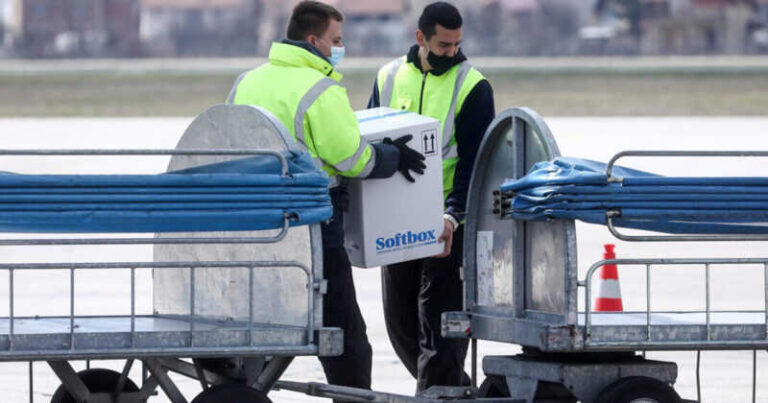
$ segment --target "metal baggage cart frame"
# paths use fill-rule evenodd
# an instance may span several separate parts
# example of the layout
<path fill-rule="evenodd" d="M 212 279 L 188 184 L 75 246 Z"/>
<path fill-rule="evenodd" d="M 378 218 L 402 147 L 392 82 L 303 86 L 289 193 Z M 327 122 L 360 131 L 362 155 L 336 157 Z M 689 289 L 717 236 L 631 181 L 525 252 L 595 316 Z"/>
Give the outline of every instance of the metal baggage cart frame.
<path fill-rule="evenodd" d="M 144 402 L 160 387 L 173 403 L 187 403 L 186 399 L 168 374 L 175 373 L 199 380 L 203 389 L 202 396 L 216 385 L 231 385 L 241 391 L 248 388 L 247 396 L 260 395 L 256 401 L 266 401 L 266 395 L 296 356 L 333 356 L 342 353 L 342 329 L 322 327 L 322 299 L 326 286 L 323 276 L 320 224 L 294 228 L 308 233 L 310 265 L 294 260 L 262 261 L 199 260 L 165 262 L 9 263 L 0 264 L 0 272 L 8 275 L 8 316 L 0 318 L 0 362 L 29 361 L 30 403 L 33 399 L 33 361 L 46 361 L 63 384 L 53 400 L 67 394 L 77 402 Z M 286 147 L 273 149 L 229 148 L 157 150 L 2 150 L 1 156 L 163 156 L 207 157 L 223 159 L 261 155 L 271 156 L 280 160 L 283 176 L 289 176 L 287 160 L 280 151 L 293 149 L 295 144 L 277 119 L 263 109 L 247 106 L 222 106 L 210 109 L 199 116 L 188 130 L 205 131 L 226 119 L 264 127 Z M 254 278 L 259 269 L 299 270 L 306 278 L 306 324 L 298 326 L 256 323 L 253 316 Z M 284 240 L 294 217 L 284 214 L 282 228 L 268 231 L 268 236 L 206 234 L 190 237 L 58 237 L 40 237 L 0 239 L 0 246 L 16 246 L 71 245 L 88 247 L 94 245 L 256 245 L 276 244 Z M 207 317 L 196 312 L 196 295 L 206 290 L 196 290 L 195 271 L 210 269 L 247 271 L 249 307 L 247 321 Z M 121 271 L 130 272 L 130 315 L 78 315 L 75 310 L 76 304 L 77 273 L 82 270 Z M 136 271 L 149 270 L 189 270 L 189 315 L 136 314 Z M 63 270 L 69 273 L 69 314 L 62 316 L 18 316 L 13 293 L 20 288 L 17 278 L 21 272 Z M 121 373 L 105 370 L 75 372 L 70 362 L 78 360 L 126 360 Z M 127 377 L 136 360 L 143 362 L 142 381 L 138 387 Z"/>
<path fill-rule="evenodd" d="M 670 389 L 677 376 L 677 364 L 647 360 L 635 352 L 658 350 L 756 350 L 768 347 L 768 258 L 698 259 L 615 259 L 594 262 L 583 279 L 578 278 L 576 229 L 573 220 L 554 220 L 547 222 L 510 221 L 502 218 L 502 199 L 506 196 L 498 189 L 505 180 L 524 176 L 536 162 L 551 160 L 561 155 L 553 136 L 541 117 L 529 108 L 511 108 L 500 113 L 489 128 L 481 145 L 470 186 L 464 246 L 465 311 L 445 313 L 443 319 L 443 335 L 472 338 L 473 379 L 476 375 L 476 339 L 523 345 L 523 354 L 513 357 L 484 357 L 483 368 L 487 378 L 480 392 L 491 390 L 494 396 L 509 396 L 523 401 L 602 402 L 601 396 L 629 383 L 650 383 L 654 387 Z M 710 268 L 725 265 L 759 265 L 765 272 L 765 308 L 757 312 L 717 312 L 710 308 Z M 606 264 L 643 266 L 646 270 L 647 309 L 643 312 L 592 312 L 592 278 L 598 269 Z M 695 312 L 656 312 L 651 309 L 651 272 L 667 265 L 696 265 L 706 278 L 706 309 Z M 642 237 L 623 235 L 613 226 L 612 218 L 616 211 L 606 216 L 610 232 L 619 239 L 637 241 L 724 241 L 768 240 L 766 236 L 659 236 Z M 608 165 L 607 174 L 611 181 L 622 180 L 610 175 L 615 162 L 624 156 L 739 156 L 766 157 L 768 152 L 684 152 L 628 151 L 616 155 Z M 579 288 L 584 289 L 585 301 L 579 303 Z"/>

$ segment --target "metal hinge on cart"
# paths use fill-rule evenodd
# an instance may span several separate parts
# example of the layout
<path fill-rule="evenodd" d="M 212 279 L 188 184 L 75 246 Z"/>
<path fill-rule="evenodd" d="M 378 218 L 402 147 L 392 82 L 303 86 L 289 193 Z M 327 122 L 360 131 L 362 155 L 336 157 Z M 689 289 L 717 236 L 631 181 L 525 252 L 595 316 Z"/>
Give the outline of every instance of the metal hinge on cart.
<path fill-rule="evenodd" d="M 503 205 L 502 205 L 504 197 L 502 191 L 497 189 L 493 191 L 492 196 L 493 194 L 493 207 L 492 211 L 493 215 L 499 218 L 503 218 Z"/>
<path fill-rule="evenodd" d="M 442 314 L 441 327 L 441 335 L 445 338 L 470 338 L 472 333 L 471 330 L 471 314 L 468 312 L 445 312 Z"/>
<path fill-rule="evenodd" d="M 327 280 L 322 279 L 320 280 L 316 280 L 314 283 L 314 290 L 318 291 L 320 293 L 319 294 L 323 295 L 327 294 Z"/>

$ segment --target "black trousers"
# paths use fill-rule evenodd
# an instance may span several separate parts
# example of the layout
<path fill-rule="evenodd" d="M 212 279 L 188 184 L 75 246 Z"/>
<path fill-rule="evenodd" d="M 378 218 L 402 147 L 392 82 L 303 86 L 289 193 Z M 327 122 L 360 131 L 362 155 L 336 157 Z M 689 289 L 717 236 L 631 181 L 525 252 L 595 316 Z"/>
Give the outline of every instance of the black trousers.
<path fill-rule="evenodd" d="M 324 276 L 327 281 L 327 292 L 323 300 L 323 315 L 324 325 L 328 327 L 340 327 L 344 332 L 343 355 L 336 357 L 321 357 L 320 361 L 324 370 L 327 380 L 330 384 L 370 389 L 371 385 L 372 351 L 366 333 L 366 326 L 357 302 L 352 274 L 352 268 L 344 247 L 333 247 L 323 249 Z"/>
<path fill-rule="evenodd" d="M 382 267 L 383 300 L 385 321 L 388 335 L 396 353 L 407 369 L 417 380 L 417 391 L 423 391 L 432 386 L 458 386 L 468 384 L 468 378 L 463 369 L 469 340 L 463 339 L 446 339 L 441 336 L 441 313 L 448 311 L 458 311 L 462 309 L 463 289 L 460 277 L 460 268 L 462 260 L 463 225 L 454 234 L 453 247 L 450 255 L 445 258 L 428 258 Z"/>

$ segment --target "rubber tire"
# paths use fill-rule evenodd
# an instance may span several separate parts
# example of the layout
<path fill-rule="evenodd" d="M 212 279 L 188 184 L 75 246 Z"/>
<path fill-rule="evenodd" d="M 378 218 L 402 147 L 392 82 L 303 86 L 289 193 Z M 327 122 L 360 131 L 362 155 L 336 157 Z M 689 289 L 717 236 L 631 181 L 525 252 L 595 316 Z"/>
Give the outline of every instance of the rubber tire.
<path fill-rule="evenodd" d="M 78 377 L 82 380 L 90 392 L 94 393 L 105 392 L 110 392 L 114 391 L 121 375 L 121 373 L 112 370 L 99 368 L 93 368 L 81 371 L 77 373 Z M 56 390 L 51 399 L 51 403 L 76 403 L 75 399 L 68 391 L 62 383 Z M 135 383 L 127 378 L 122 392 L 137 392 L 140 390 Z"/>
<path fill-rule="evenodd" d="M 495 375 L 488 375 L 481 384 L 478 390 L 478 397 L 484 398 L 489 397 L 510 397 L 509 389 L 506 383 L 506 377 Z"/>
<path fill-rule="evenodd" d="M 219 403 L 223 402 L 262 403 L 272 403 L 272 401 L 262 392 L 244 385 L 232 384 L 221 384 L 212 387 L 200 393 L 193 399 L 191 403 Z"/>
<path fill-rule="evenodd" d="M 634 400 L 643 398 L 652 399 L 659 403 L 680 403 L 681 399 L 674 389 L 667 384 L 655 379 L 647 377 L 626 377 L 615 382 L 604 389 L 596 399 L 596 403 L 629 403 Z"/>

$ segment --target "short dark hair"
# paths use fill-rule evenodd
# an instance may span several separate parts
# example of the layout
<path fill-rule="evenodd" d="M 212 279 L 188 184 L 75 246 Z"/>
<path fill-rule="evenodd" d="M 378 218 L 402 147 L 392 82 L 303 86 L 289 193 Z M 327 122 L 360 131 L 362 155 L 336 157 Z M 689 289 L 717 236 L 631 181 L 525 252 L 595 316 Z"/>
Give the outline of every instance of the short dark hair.
<path fill-rule="evenodd" d="M 343 23 L 344 17 L 337 9 L 330 5 L 316 1 L 307 1 L 309 0 L 298 3 L 293 10 L 287 29 L 287 38 L 291 40 L 301 41 L 311 34 L 318 36 L 323 35 L 328 28 L 331 18 Z"/>
<path fill-rule="evenodd" d="M 425 7 L 418 21 L 418 27 L 423 33 L 428 40 L 436 33 L 436 25 L 439 25 L 447 29 L 452 30 L 457 29 L 462 27 L 463 20 L 457 8 L 451 4 L 444 1 L 440 1 L 429 4 Z"/>

